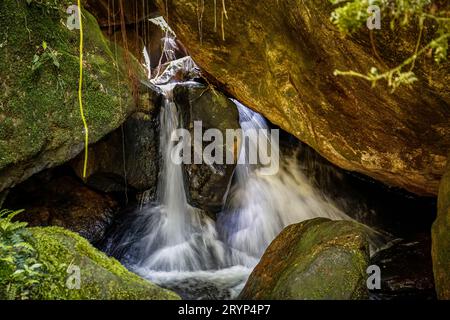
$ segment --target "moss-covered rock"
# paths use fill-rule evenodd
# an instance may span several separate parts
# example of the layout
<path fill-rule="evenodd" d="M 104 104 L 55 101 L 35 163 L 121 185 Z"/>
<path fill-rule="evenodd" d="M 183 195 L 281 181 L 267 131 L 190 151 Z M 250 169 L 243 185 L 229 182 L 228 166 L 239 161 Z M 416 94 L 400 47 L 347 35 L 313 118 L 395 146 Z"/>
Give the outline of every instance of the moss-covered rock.
<path fill-rule="evenodd" d="M 74 157 L 83 149 L 84 133 L 77 97 L 79 74 L 79 30 L 69 30 L 65 25 L 69 16 L 65 11 L 74 1 L 46 1 L 5 0 L 0 2 L 0 92 L 0 191 L 24 180 L 33 174 L 46 168 L 58 165 Z M 90 143 L 96 142 L 106 134 L 119 127 L 134 108 L 133 85 L 130 75 L 141 74 L 140 66 L 136 64 L 131 55 L 127 55 L 120 49 L 106 41 L 94 17 L 83 10 L 84 38 L 84 76 L 83 99 L 88 126 Z"/>
<path fill-rule="evenodd" d="M 433 225 L 432 232 L 432 250 L 433 268 L 435 280 L 435 285 L 438 297 L 438 298 L 450 300 L 450 162 L 447 167 L 447 171 L 441 182 L 438 200 L 438 216 Z"/>
<path fill-rule="evenodd" d="M 360 224 L 348 221 L 333 221 L 322 218 L 318 218 L 287 227 L 272 243 L 251 275 L 239 298 L 246 299 L 306 299 L 323 300 L 366 299 L 368 295 L 366 283 L 366 271 L 369 259 L 369 248 L 366 235 Z"/>
<path fill-rule="evenodd" d="M 58 227 L 49 227 L 45 228 L 31 228 L 30 230 L 35 240 L 34 246 L 38 252 L 39 261 L 43 263 L 48 274 L 32 291 L 31 299 L 50 300 L 56 299 L 85 300 L 97 300 L 102 299 L 124 300 L 151 299 L 162 300 L 179 298 L 176 294 L 161 288 L 145 280 L 130 272 L 116 260 L 107 256 L 90 245 L 88 241 L 74 233 Z M 69 277 L 74 273 L 68 273 L 69 266 L 79 267 L 80 273 L 80 289 L 70 289 L 67 284 Z"/>

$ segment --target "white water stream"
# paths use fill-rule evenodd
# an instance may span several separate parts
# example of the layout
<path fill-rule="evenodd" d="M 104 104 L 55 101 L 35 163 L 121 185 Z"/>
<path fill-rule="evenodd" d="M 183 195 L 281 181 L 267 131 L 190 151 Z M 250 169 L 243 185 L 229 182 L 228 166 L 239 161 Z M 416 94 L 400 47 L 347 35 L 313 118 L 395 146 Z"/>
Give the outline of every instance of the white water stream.
<path fill-rule="evenodd" d="M 270 243 L 287 225 L 318 217 L 326 217 L 332 219 L 347 219 L 346 215 L 314 188 L 300 169 L 300 165 L 295 158 L 281 159 L 279 172 L 275 175 L 265 175 L 261 173 L 262 166 L 243 164 L 237 165 L 233 184 L 231 188 L 223 211 L 216 222 L 201 211 L 188 204 L 181 165 L 174 164 L 171 154 L 179 151 L 176 144 L 170 141 L 173 131 L 180 127 L 178 110 L 173 98 L 173 89 L 177 83 L 156 83 L 164 94 L 164 101 L 161 111 L 161 138 L 160 145 L 162 160 L 157 202 L 137 209 L 132 222 L 127 227 L 126 235 L 114 246 L 129 249 L 128 255 L 132 256 L 127 266 L 140 275 L 156 283 L 179 292 L 183 297 L 200 299 L 213 298 L 219 299 L 237 297 L 249 275 Z M 264 118 L 234 100 L 239 112 L 244 137 L 248 136 L 251 144 L 253 135 L 245 135 L 252 130 L 269 128 Z M 174 71 L 176 65 L 184 67 L 193 65 L 185 61 L 175 61 L 167 70 Z M 163 74 L 162 79 L 167 82 L 168 74 Z M 245 158 L 239 161 L 245 164 Z M 280 148 L 277 144 L 272 148 Z"/>
<path fill-rule="evenodd" d="M 180 151 L 171 140 L 172 133 L 180 127 L 180 119 L 172 92 L 181 75 L 198 75 L 198 68 L 189 56 L 158 67 L 155 77 L 150 81 L 159 88 L 164 96 L 160 119 L 161 127 L 160 150 L 162 159 L 157 202 L 139 207 L 122 233 L 114 238 L 112 251 L 121 251 L 127 267 L 147 279 L 178 292 L 185 298 L 196 299 L 218 299 L 235 298 L 242 289 L 249 275 L 272 240 L 288 225 L 317 217 L 324 217 L 332 219 L 348 219 L 346 215 L 314 187 L 301 170 L 295 157 L 280 159 L 280 169 L 276 175 L 266 175 L 262 173 L 263 165 L 247 165 L 244 151 L 239 154 L 239 164 L 236 169 L 234 179 L 222 212 L 215 222 L 204 213 L 188 204 L 184 183 L 182 166 L 172 162 L 172 154 Z M 233 100 L 239 112 L 243 134 L 242 141 L 248 138 L 250 144 L 258 144 L 251 132 L 255 130 L 270 130 L 266 120 L 237 101 Z M 166 31 L 163 54 L 169 61 L 174 57 L 167 55 L 177 50 L 173 32 Z M 278 152 L 279 145 L 272 143 L 271 147 Z M 266 135 L 269 146 L 272 141 Z"/>

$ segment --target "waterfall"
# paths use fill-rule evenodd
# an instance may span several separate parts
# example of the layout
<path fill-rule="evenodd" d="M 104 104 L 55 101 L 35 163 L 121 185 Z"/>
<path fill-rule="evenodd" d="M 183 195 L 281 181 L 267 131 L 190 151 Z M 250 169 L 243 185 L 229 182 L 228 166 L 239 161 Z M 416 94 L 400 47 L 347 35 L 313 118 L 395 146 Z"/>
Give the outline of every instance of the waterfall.
<path fill-rule="evenodd" d="M 241 263 L 250 267 L 254 267 L 272 240 L 288 225 L 319 217 L 329 218 L 335 220 L 349 219 L 349 217 L 334 205 L 333 201 L 318 192 L 301 170 L 298 161 L 294 156 L 280 160 L 280 169 L 276 175 L 266 175 L 261 173 L 261 168 L 249 164 L 242 158 L 246 154 L 241 152 L 238 166 L 235 173 L 235 180 L 230 192 L 224 212 L 220 216 L 218 224 L 220 230 L 229 246 L 241 254 L 234 256 L 236 263 Z M 246 107 L 237 101 L 233 100 L 239 110 L 241 127 L 245 137 L 249 138 L 251 144 L 257 144 L 253 136 L 248 133 L 254 130 L 269 130 L 268 124 L 264 118 Z M 279 145 L 272 145 L 272 150 L 279 149 Z"/>
<path fill-rule="evenodd" d="M 233 99 L 239 111 L 243 141 L 233 181 L 223 210 L 215 222 L 203 212 L 188 203 L 184 182 L 182 165 L 174 163 L 172 155 L 180 152 L 179 147 L 171 138 L 174 131 L 180 127 L 180 117 L 173 95 L 173 89 L 180 80 L 198 77 L 199 70 L 190 56 L 159 66 L 157 74 L 151 81 L 152 85 L 157 86 L 163 95 L 160 117 L 160 143 L 161 163 L 156 202 L 138 206 L 112 238 L 108 252 L 117 257 L 130 269 L 142 276 L 162 286 L 176 291 L 185 298 L 206 299 L 235 298 L 242 289 L 249 275 L 272 240 L 288 225 L 317 217 L 325 217 L 333 219 L 347 219 L 346 215 L 320 193 L 304 175 L 295 157 L 281 159 L 278 173 L 271 175 L 263 174 L 264 165 L 249 164 L 246 158 L 246 140 L 252 149 L 258 142 L 251 132 L 255 130 L 266 133 L 265 139 L 271 150 L 279 151 L 278 141 L 269 140 L 269 127 L 264 118 Z M 176 44 L 166 31 L 165 50 Z M 168 59 L 174 58 L 165 52 Z"/>
<path fill-rule="evenodd" d="M 160 137 L 161 169 L 157 191 L 157 201 L 137 208 L 130 218 L 126 228 L 115 236 L 113 252 L 121 251 L 125 252 L 121 260 L 127 267 L 140 275 L 162 286 L 176 291 L 186 298 L 222 299 L 236 297 L 244 285 L 249 275 L 270 243 L 287 225 L 318 217 L 325 217 L 333 219 L 347 219 L 346 215 L 316 189 L 301 171 L 299 162 L 293 157 L 281 159 L 278 173 L 274 175 L 266 175 L 262 173 L 263 165 L 249 165 L 242 145 L 232 185 L 223 211 L 215 222 L 200 210 L 188 204 L 181 165 L 172 162 L 172 154 L 179 152 L 178 145 L 171 141 L 172 133 L 180 127 L 180 119 L 173 95 L 173 90 L 178 82 L 168 81 L 170 74 L 177 74 L 180 68 L 187 74 L 195 65 L 190 58 L 184 58 L 173 62 L 166 68 L 166 72 L 154 79 L 153 84 L 158 86 L 164 96 L 160 116 L 161 129 Z M 237 101 L 233 100 L 239 111 L 244 142 L 247 138 L 250 145 L 258 143 L 250 132 L 254 129 L 269 133 L 269 127 L 264 118 L 241 104 Z M 279 145 L 267 137 L 268 143 L 272 149 L 278 151 Z"/>
<path fill-rule="evenodd" d="M 139 254 L 139 259 L 134 267 L 145 273 L 152 271 L 190 271 L 206 269 L 217 269 L 224 264 L 225 252 L 223 243 L 218 240 L 218 235 L 213 221 L 204 213 L 188 204 L 183 177 L 182 166 L 173 162 L 171 158 L 172 154 L 178 151 L 176 144 L 171 141 L 172 133 L 179 128 L 179 117 L 176 105 L 173 100 L 172 90 L 176 84 L 159 85 L 163 92 L 164 98 L 160 116 L 161 129 L 160 144 L 162 160 L 158 188 L 158 199 L 157 204 L 149 204 L 138 210 L 137 216 L 130 230 L 145 228 L 138 233 L 145 235 L 139 239 L 133 241 L 135 249 Z"/>

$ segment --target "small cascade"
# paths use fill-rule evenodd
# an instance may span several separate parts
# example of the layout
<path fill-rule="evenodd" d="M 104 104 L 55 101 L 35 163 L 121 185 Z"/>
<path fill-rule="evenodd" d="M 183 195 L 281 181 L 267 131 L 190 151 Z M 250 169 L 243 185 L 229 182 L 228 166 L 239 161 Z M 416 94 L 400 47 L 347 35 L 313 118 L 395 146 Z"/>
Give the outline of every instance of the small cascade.
<path fill-rule="evenodd" d="M 203 212 L 188 203 L 184 182 L 182 165 L 174 163 L 172 155 L 180 153 L 178 145 L 171 140 L 173 132 L 180 127 L 180 117 L 173 96 L 173 87 L 182 82 L 190 82 L 199 75 L 199 70 L 189 56 L 159 66 L 157 74 L 150 81 L 153 86 L 157 86 L 164 96 L 160 116 L 160 135 L 161 169 L 157 191 L 156 203 L 141 203 L 129 217 L 122 228 L 114 235 L 108 252 L 116 256 L 130 269 L 142 276 L 164 287 L 177 291 L 182 297 L 192 299 L 223 299 L 236 297 L 242 289 L 249 275 L 272 240 L 288 225 L 317 217 L 324 217 L 332 219 L 350 219 L 314 187 L 301 170 L 301 166 L 295 158 L 280 159 L 279 171 L 271 176 L 263 174 L 264 165 L 249 164 L 246 158 L 246 148 L 257 148 L 257 138 L 250 134 L 252 130 L 261 130 L 266 133 L 267 145 L 278 154 L 279 148 L 278 141 L 272 141 L 269 136 L 269 126 L 262 116 L 233 100 L 239 111 L 243 138 L 248 144 L 242 143 L 239 161 L 223 212 L 218 215 L 218 220 L 214 221 Z M 176 44 L 173 39 L 167 38 L 170 33 L 166 31 L 165 46 L 170 49 L 165 54 L 166 59 L 171 59 L 170 50 Z"/>
<path fill-rule="evenodd" d="M 323 217 L 335 220 L 351 219 L 335 206 L 333 202 L 318 192 L 301 170 L 300 165 L 295 157 L 281 159 L 279 171 L 276 175 L 267 175 L 263 174 L 260 167 L 250 165 L 243 158 L 246 154 L 241 152 L 238 166 L 235 173 L 235 181 L 229 195 L 226 207 L 219 220 L 220 229 L 228 245 L 239 252 L 237 263 L 242 263 L 247 266 L 254 267 L 272 240 L 288 225 L 315 218 Z M 240 114 L 240 121 L 244 136 L 250 140 L 250 144 L 256 145 L 255 137 L 248 133 L 254 130 L 263 130 L 259 132 L 266 132 L 269 128 L 265 119 L 240 103 L 234 100 Z M 272 145 L 272 150 L 279 149 L 279 145 Z"/>
<path fill-rule="evenodd" d="M 130 217 L 125 229 L 115 236 L 113 248 L 108 251 L 114 255 L 121 251 L 121 260 L 129 268 L 140 275 L 162 286 L 176 291 L 186 298 L 219 299 L 237 297 L 249 275 L 270 243 L 287 225 L 318 217 L 326 217 L 332 219 L 349 219 L 346 215 L 315 189 L 301 171 L 299 163 L 293 158 L 281 159 L 279 171 L 274 175 L 263 175 L 263 165 L 249 165 L 244 152 L 241 149 L 239 161 L 225 207 L 215 222 L 203 212 L 188 204 L 181 165 L 172 162 L 172 155 L 179 152 L 178 145 L 171 141 L 172 133 L 180 127 L 180 119 L 173 95 L 173 90 L 179 81 L 174 75 L 196 73 L 196 66 L 189 57 L 172 62 L 166 66 L 164 73 L 152 80 L 152 84 L 157 86 L 164 96 L 160 117 L 161 129 L 160 140 L 161 166 L 156 203 L 141 204 Z M 257 142 L 250 132 L 256 129 L 269 134 L 269 127 L 264 118 L 241 104 L 237 101 L 233 101 L 239 111 L 243 137 L 253 148 Z M 267 136 L 268 144 L 272 149 L 278 151 L 279 146 Z"/>
<path fill-rule="evenodd" d="M 151 204 L 140 210 L 139 217 L 135 223 L 139 225 L 145 225 L 145 236 L 136 243 L 140 256 L 138 267 L 144 269 L 162 271 L 189 271 L 206 269 L 216 269 L 223 264 L 224 256 L 223 244 L 218 240 L 213 221 L 199 210 L 189 205 L 187 201 L 184 185 L 182 167 L 170 160 L 172 153 L 177 152 L 177 145 L 171 141 L 172 134 L 179 126 L 179 115 L 175 104 L 173 100 L 172 91 L 175 84 L 161 85 L 164 96 L 164 101 L 161 111 L 161 139 L 160 143 L 162 156 L 162 170 L 159 181 L 158 190 L 158 205 Z"/>

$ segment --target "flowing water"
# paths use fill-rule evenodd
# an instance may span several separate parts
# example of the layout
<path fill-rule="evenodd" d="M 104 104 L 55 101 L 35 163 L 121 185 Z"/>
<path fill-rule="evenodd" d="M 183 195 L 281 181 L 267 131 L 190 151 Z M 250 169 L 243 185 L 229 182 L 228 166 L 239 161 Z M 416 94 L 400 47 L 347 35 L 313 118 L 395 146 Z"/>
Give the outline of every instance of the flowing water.
<path fill-rule="evenodd" d="M 171 141 L 172 133 L 180 127 L 180 117 L 173 96 L 173 88 L 183 79 L 191 79 L 199 77 L 199 70 L 190 57 L 174 60 L 174 53 L 177 45 L 172 31 L 166 28 L 163 57 L 170 62 L 158 67 L 151 83 L 159 88 L 164 97 L 160 118 L 160 138 L 161 166 L 156 203 L 141 205 L 130 214 L 111 238 L 107 251 L 118 258 L 131 270 L 155 283 L 178 292 L 185 299 L 224 299 L 237 297 L 251 272 L 272 240 L 288 225 L 317 217 L 324 217 L 332 219 L 350 219 L 333 202 L 313 186 L 302 170 L 296 156 L 280 157 L 278 173 L 269 176 L 264 170 L 268 166 L 249 164 L 246 151 L 261 145 L 254 134 L 255 130 L 266 134 L 263 138 L 276 156 L 280 153 L 278 141 L 269 138 L 269 125 L 263 117 L 232 99 L 239 112 L 242 131 L 241 149 L 232 184 L 222 211 L 215 222 L 203 212 L 188 203 L 184 182 L 182 166 L 172 161 L 172 155 L 180 153 L 179 145 Z M 188 85 L 197 85 L 191 81 Z M 149 75 L 153 74 L 150 66 Z"/>
<path fill-rule="evenodd" d="M 259 166 L 250 165 L 242 158 L 246 154 L 241 152 L 239 163 L 244 163 L 237 166 L 235 174 L 235 182 L 231 189 L 224 212 L 220 216 L 218 226 L 224 236 L 227 245 L 237 250 L 247 257 L 244 262 L 245 266 L 254 267 L 270 243 L 280 232 L 283 228 L 291 224 L 318 217 L 324 217 L 336 220 L 349 218 L 328 199 L 318 191 L 300 169 L 300 165 L 294 156 L 280 160 L 280 171 L 275 175 L 265 175 Z M 256 129 L 265 131 L 269 129 L 265 119 L 260 115 L 252 111 L 237 101 L 234 101 L 239 111 L 241 127 L 245 136 L 254 137 L 246 133 Z M 280 145 L 272 145 L 272 148 L 278 149 Z M 258 141 L 250 141 L 252 145 Z M 243 261 L 236 261 L 237 264 Z"/>
<path fill-rule="evenodd" d="M 235 175 L 223 211 L 215 222 L 203 212 L 189 205 L 184 184 L 182 166 L 174 163 L 171 157 L 173 153 L 179 152 L 177 144 L 171 141 L 172 132 L 180 127 L 179 114 L 173 98 L 173 89 L 176 83 L 167 82 L 163 84 L 156 82 L 165 97 L 161 111 L 161 139 L 160 144 L 162 165 L 158 188 L 157 202 L 140 207 L 130 216 L 125 228 L 114 237 L 113 246 L 107 251 L 117 256 L 119 251 L 122 262 L 129 268 L 138 274 L 164 287 L 177 291 L 182 297 L 192 299 L 223 299 L 237 297 L 249 275 L 270 243 L 287 225 L 318 217 L 326 217 L 332 219 L 347 219 L 346 215 L 336 207 L 333 203 L 314 188 L 302 172 L 295 156 L 281 160 L 279 172 L 275 175 L 266 175 L 262 173 L 263 165 L 251 165 L 241 158 L 235 171 Z M 248 133 L 255 129 L 269 129 L 264 118 L 236 101 L 233 101 L 238 109 L 244 138 L 248 136 L 249 144 L 255 144 L 254 137 Z M 193 67 L 185 61 L 176 61 L 165 70 L 174 73 L 174 65 Z M 273 148 L 278 149 L 279 145 L 269 140 Z M 166 73 L 162 78 L 166 81 L 169 77 Z M 239 157 L 245 157 L 245 153 L 241 152 Z"/>

